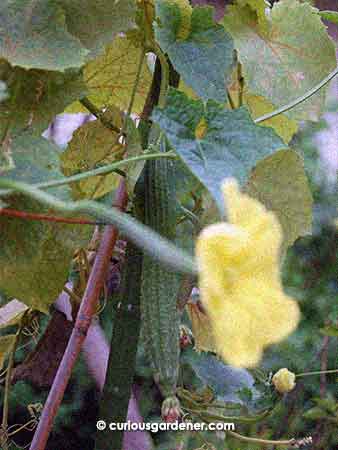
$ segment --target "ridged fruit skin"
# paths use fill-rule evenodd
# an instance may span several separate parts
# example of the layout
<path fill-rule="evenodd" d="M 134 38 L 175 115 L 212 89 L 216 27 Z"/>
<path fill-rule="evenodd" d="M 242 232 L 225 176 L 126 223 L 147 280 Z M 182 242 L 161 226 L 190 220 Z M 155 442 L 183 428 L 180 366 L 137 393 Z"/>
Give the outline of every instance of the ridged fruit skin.
<path fill-rule="evenodd" d="M 166 268 L 149 256 L 144 255 L 143 266 L 141 308 L 143 330 L 142 334 L 146 355 L 153 370 L 154 376 L 164 398 L 175 395 L 179 366 L 179 356 L 180 352 L 179 335 L 180 316 L 177 307 L 177 295 L 180 284 L 180 275 Z M 170 240 L 174 241 L 177 216 L 175 186 L 174 161 L 164 158 L 148 161 L 145 171 L 144 186 L 144 218 L 145 224 L 155 230 L 164 237 Z"/>

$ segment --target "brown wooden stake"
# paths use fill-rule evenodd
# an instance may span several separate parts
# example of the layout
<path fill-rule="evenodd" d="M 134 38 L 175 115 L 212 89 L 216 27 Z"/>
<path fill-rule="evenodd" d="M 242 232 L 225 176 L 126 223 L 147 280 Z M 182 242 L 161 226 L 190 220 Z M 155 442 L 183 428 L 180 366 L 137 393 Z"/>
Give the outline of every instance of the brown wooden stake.
<path fill-rule="evenodd" d="M 118 235 L 118 230 L 111 225 L 107 225 L 104 230 L 98 251 L 87 285 L 79 310 L 73 330 L 47 399 L 43 409 L 41 417 L 29 450 L 44 450 L 56 415 L 76 361 L 78 357 L 93 316 L 95 313 L 98 300 L 108 269 L 111 257 Z M 127 202 L 127 195 L 125 182 L 121 180 L 116 196 L 116 206 L 122 210 L 126 208 Z"/>

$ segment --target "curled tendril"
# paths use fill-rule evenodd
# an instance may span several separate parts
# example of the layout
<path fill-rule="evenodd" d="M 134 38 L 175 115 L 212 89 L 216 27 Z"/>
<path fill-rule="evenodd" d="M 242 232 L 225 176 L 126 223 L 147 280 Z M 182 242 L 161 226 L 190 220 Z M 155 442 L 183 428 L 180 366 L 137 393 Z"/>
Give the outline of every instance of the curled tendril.
<path fill-rule="evenodd" d="M 104 298 L 102 304 L 98 304 L 97 311 L 96 310 L 95 314 L 97 317 L 103 312 L 106 307 L 107 303 L 107 292 L 105 292 Z M 105 287 L 104 285 L 104 290 L 107 291 L 106 285 Z"/>
<path fill-rule="evenodd" d="M 9 441 L 8 429 L 4 429 L 1 425 L 0 430 L 0 442 L 3 446 L 7 444 Z"/>
<path fill-rule="evenodd" d="M 38 320 L 37 317 L 34 317 L 31 323 L 27 326 L 22 329 L 22 334 L 29 337 L 33 337 L 32 338 L 36 344 L 37 340 L 37 339 L 40 333 L 40 325 Z"/>

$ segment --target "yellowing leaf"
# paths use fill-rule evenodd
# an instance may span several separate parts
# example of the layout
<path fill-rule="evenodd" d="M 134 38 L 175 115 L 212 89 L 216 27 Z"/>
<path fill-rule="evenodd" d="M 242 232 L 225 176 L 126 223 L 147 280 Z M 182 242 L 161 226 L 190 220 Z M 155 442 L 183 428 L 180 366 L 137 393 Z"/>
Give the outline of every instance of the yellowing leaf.
<path fill-rule="evenodd" d="M 86 245 L 92 233 L 92 227 L 88 225 L 75 225 L 41 221 L 29 221 L 6 216 L 0 216 L 0 289 L 8 298 L 16 298 L 32 308 L 48 314 L 50 306 L 61 292 L 69 274 L 69 269 L 75 250 Z M 12 140 L 10 148 L 14 167 L 6 173 L 6 177 L 17 181 L 21 181 L 32 184 L 62 178 L 59 168 L 59 158 L 60 150 L 51 142 L 41 137 L 35 137 L 26 132 Z M 6 196 L 6 203 L 8 208 L 37 214 L 46 213 L 53 216 L 54 211 L 38 202 L 21 195 Z M 60 186 L 51 189 L 52 194 L 63 200 L 69 200 L 68 187 Z"/>
<path fill-rule="evenodd" d="M 206 309 L 211 321 L 217 352 L 226 362 L 239 367 L 253 367 L 261 360 L 263 349 L 268 345 L 279 342 L 295 330 L 299 320 L 299 310 L 295 301 L 283 293 L 279 270 L 279 255 L 282 238 L 281 226 L 273 213 L 267 211 L 265 207 L 257 201 L 240 192 L 237 183 L 232 179 L 224 183 L 223 190 L 229 222 L 210 225 L 204 229 L 197 240 L 196 249 L 200 275 L 199 281 L 201 300 Z"/>
<path fill-rule="evenodd" d="M 212 352 L 216 352 L 216 350 L 213 333 L 211 326 L 210 320 L 208 316 L 205 312 L 201 310 L 197 304 L 188 303 L 186 307 L 188 312 L 189 317 L 191 321 L 192 329 L 194 340 L 195 349 L 198 351 Z"/>
<path fill-rule="evenodd" d="M 56 115 L 63 112 L 66 106 L 83 97 L 86 95 L 86 87 L 82 79 L 82 75 L 76 72 L 70 71 L 63 73 L 53 71 L 29 70 L 25 70 L 19 67 L 12 67 L 3 60 L 0 59 L 0 79 L 6 83 L 9 95 L 0 103 L 0 135 L 6 135 L 10 141 L 18 134 L 24 130 L 29 131 L 37 136 L 41 136 L 42 132 L 48 128 L 48 126 Z"/>
<path fill-rule="evenodd" d="M 28 306 L 21 302 L 15 299 L 13 299 L 7 304 L 0 308 L 0 329 L 9 326 L 14 325 L 19 322 L 21 318 L 25 312 L 28 308 Z"/>
<path fill-rule="evenodd" d="M 312 226 L 312 209 L 313 201 L 311 192 L 305 172 L 302 158 L 292 149 L 278 151 L 272 156 L 264 159 L 260 161 L 252 172 L 245 190 L 252 197 L 264 204 L 267 208 L 275 213 L 282 227 L 283 233 L 283 250 L 294 243 L 297 238 L 310 233 Z"/>
<path fill-rule="evenodd" d="M 178 89 L 180 91 L 184 93 L 188 98 L 196 100 L 199 98 L 198 96 L 193 89 L 184 82 L 182 78 L 180 78 Z"/>
<path fill-rule="evenodd" d="M 33 309 L 49 314 L 49 307 L 55 300 L 62 290 L 67 280 L 74 250 L 87 244 L 92 228 L 88 226 L 35 221 L 25 221 L 4 216 L 0 219 L 0 289 L 7 297 L 15 297 Z M 19 210 L 35 213 L 46 213 L 53 214 L 54 212 L 37 202 L 23 197 L 8 198 L 9 206 Z"/>
<path fill-rule="evenodd" d="M 76 131 L 66 150 L 61 156 L 61 166 L 63 172 L 67 177 L 83 171 L 87 171 L 93 169 L 99 165 L 109 164 L 119 157 L 123 148 L 118 142 L 118 134 L 105 127 L 99 120 L 88 122 Z M 115 173 L 111 173 L 106 175 L 91 177 L 71 184 L 73 199 L 90 198 L 99 198 L 115 189 L 119 181 L 119 176 Z M 121 114 L 115 107 L 106 111 L 105 115 L 109 117 L 116 126 L 120 128 L 122 124 Z"/>
<path fill-rule="evenodd" d="M 224 22 L 225 28 L 233 37 L 239 60 L 242 65 L 245 82 L 250 92 L 264 97 L 277 107 L 284 105 L 305 94 L 329 74 L 336 66 L 335 48 L 319 15 L 317 10 L 307 3 L 301 3 L 296 0 L 282 0 L 276 2 L 271 10 L 269 32 L 262 34 L 257 15 L 249 6 L 232 5 L 228 7 Z M 321 113 L 325 103 L 325 87 L 312 97 L 286 113 L 288 117 L 300 120 L 316 120 Z"/>
<path fill-rule="evenodd" d="M 202 118 L 195 128 L 195 139 L 203 139 L 207 131 L 208 127 L 205 118 Z"/>
<path fill-rule="evenodd" d="M 9 354 L 13 347 L 16 337 L 13 333 L 12 335 L 1 336 L 0 339 L 0 370 L 2 370 L 5 360 L 8 354 Z"/>
<path fill-rule="evenodd" d="M 238 81 L 238 71 L 237 69 L 233 72 L 231 84 L 228 87 L 228 91 L 235 108 L 241 107 L 241 100 L 242 104 L 247 106 L 253 119 L 260 117 L 277 109 L 278 108 L 262 96 L 251 94 L 245 86 L 241 96 L 241 87 Z M 259 123 L 260 126 L 269 127 L 273 128 L 276 132 L 283 140 L 283 141 L 288 144 L 298 129 L 298 125 L 296 121 L 289 118 L 284 114 L 280 114 L 270 119 Z"/>
<path fill-rule="evenodd" d="M 171 0 L 170 2 L 171 4 L 175 4 L 179 7 L 180 11 L 180 21 L 179 26 L 177 30 L 176 38 L 179 40 L 186 40 L 190 33 L 191 23 L 192 8 L 188 0 Z"/>
<path fill-rule="evenodd" d="M 281 114 L 258 124 L 261 126 L 265 126 L 273 128 L 280 137 L 282 138 L 285 143 L 289 143 L 294 135 L 298 129 L 298 125 L 296 121 L 289 118 L 285 115 Z M 277 108 L 264 98 L 260 96 L 247 93 L 248 94 L 244 94 L 244 102 L 248 107 L 254 119 L 276 110 Z"/>
<path fill-rule="evenodd" d="M 241 6 L 249 5 L 248 6 L 255 12 L 257 16 L 257 20 L 260 31 L 264 33 L 268 31 L 269 29 L 269 20 L 267 15 L 266 10 L 270 8 L 270 3 L 265 0 L 237 0 L 237 4 Z"/>
<path fill-rule="evenodd" d="M 84 69 L 84 80 L 89 91 L 88 98 L 100 109 L 113 105 L 117 106 L 120 110 L 127 110 L 135 81 L 139 62 L 142 50 L 141 43 L 134 39 L 123 36 L 117 36 L 109 46 L 107 46 L 104 54 L 89 62 Z M 147 94 L 151 85 L 152 75 L 145 59 L 137 89 L 132 113 L 140 113 L 143 108 Z M 69 112 L 80 112 L 85 110 L 80 104 L 76 103 L 66 110 Z"/>

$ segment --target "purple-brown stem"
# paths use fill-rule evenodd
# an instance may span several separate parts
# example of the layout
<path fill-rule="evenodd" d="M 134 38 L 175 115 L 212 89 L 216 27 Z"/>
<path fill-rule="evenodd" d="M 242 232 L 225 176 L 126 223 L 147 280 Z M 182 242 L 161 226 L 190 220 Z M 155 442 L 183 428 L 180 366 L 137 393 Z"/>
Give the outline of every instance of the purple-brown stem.
<path fill-rule="evenodd" d="M 82 345 L 86 337 L 93 316 L 95 312 L 100 293 L 103 286 L 109 265 L 111 256 L 118 236 L 118 230 L 110 225 L 106 225 L 98 251 L 77 316 L 73 330 L 47 399 L 37 428 L 29 450 L 44 450 L 56 415 L 63 398 L 64 393 L 72 372 L 73 368 L 81 350 Z M 123 210 L 126 206 L 127 202 L 127 195 L 125 182 L 121 180 L 116 196 L 116 206 Z"/>
<path fill-rule="evenodd" d="M 71 224 L 90 225 L 97 225 L 97 223 L 86 219 L 78 218 L 69 218 L 38 213 L 33 213 L 11 209 L 5 208 L 0 208 L 0 216 L 4 216 L 27 220 L 47 221 L 50 222 Z"/>

